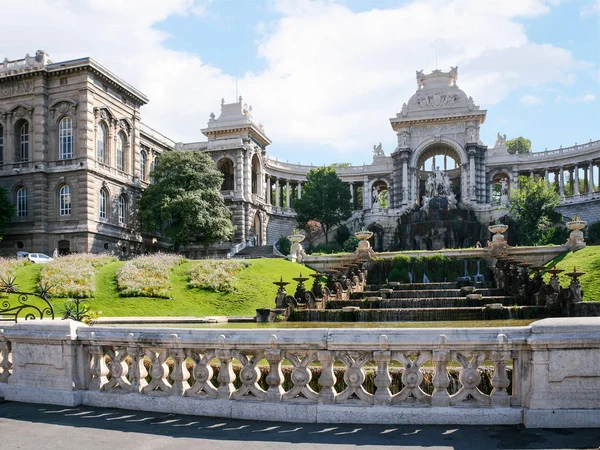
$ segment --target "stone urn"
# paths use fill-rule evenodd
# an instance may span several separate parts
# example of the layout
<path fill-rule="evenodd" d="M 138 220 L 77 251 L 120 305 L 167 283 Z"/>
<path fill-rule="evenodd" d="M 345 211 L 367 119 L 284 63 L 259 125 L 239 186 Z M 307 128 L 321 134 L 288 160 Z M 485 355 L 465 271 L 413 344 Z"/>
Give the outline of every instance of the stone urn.
<path fill-rule="evenodd" d="M 356 253 L 359 259 L 364 260 L 370 260 L 372 255 L 374 252 L 370 245 L 368 240 L 373 236 L 373 232 L 365 230 L 360 230 L 362 231 L 355 232 L 355 235 L 359 240 L 358 246 L 355 253 Z"/>
<path fill-rule="evenodd" d="M 294 262 L 301 262 L 303 254 L 303 248 L 301 242 L 305 239 L 305 235 L 295 232 L 286 238 L 291 242 L 290 255 L 287 257 Z"/>
<path fill-rule="evenodd" d="M 494 234 L 492 238 L 492 242 L 503 242 L 504 238 L 503 233 L 507 232 L 508 226 L 509 225 L 501 224 L 496 224 L 488 226 L 488 230 L 492 233 Z"/>
<path fill-rule="evenodd" d="M 576 219 L 566 223 L 567 228 L 571 231 L 567 244 L 570 250 L 574 251 L 582 248 L 586 246 L 583 233 L 581 230 L 586 227 L 587 221 Z"/>

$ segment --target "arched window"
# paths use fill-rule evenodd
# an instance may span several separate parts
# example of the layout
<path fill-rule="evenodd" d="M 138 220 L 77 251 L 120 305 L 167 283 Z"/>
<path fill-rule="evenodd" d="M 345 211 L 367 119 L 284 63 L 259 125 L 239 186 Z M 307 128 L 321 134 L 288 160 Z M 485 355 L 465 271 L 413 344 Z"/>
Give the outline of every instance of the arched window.
<path fill-rule="evenodd" d="M 221 190 L 224 191 L 234 191 L 234 166 L 232 161 L 228 158 L 223 158 L 225 159 L 220 160 L 218 164 L 218 170 L 224 175 Z"/>
<path fill-rule="evenodd" d="M 69 185 L 63 185 L 59 191 L 59 216 L 66 216 L 71 215 L 71 191 Z"/>
<path fill-rule="evenodd" d="M 96 144 L 97 150 L 97 160 L 102 163 L 106 163 L 106 152 L 107 132 L 105 123 L 100 123 L 98 127 L 97 134 L 97 140 Z"/>
<path fill-rule="evenodd" d="M 0 124 L 0 164 L 1 166 L 4 162 L 4 131 L 2 126 Z"/>
<path fill-rule="evenodd" d="M 59 160 L 70 159 L 73 157 L 73 136 L 72 121 L 71 117 L 66 116 L 59 123 Z"/>
<path fill-rule="evenodd" d="M 142 150 L 141 152 L 140 159 L 140 176 L 141 180 L 146 180 L 147 157 L 147 156 L 146 152 Z"/>
<path fill-rule="evenodd" d="M 29 159 L 29 126 L 28 122 L 24 122 L 21 126 L 19 132 L 19 162 L 27 162 Z"/>
<path fill-rule="evenodd" d="M 105 219 L 107 218 L 107 214 L 108 194 L 106 190 L 107 189 L 102 188 L 100 191 L 99 202 L 99 218 L 101 219 Z"/>
<path fill-rule="evenodd" d="M 16 197 L 16 211 L 18 217 L 27 217 L 27 191 L 25 187 L 22 187 L 17 190 Z"/>
<path fill-rule="evenodd" d="M 118 201 L 118 218 L 119 224 L 126 224 L 127 212 L 127 205 L 126 198 L 124 195 L 120 195 Z"/>
<path fill-rule="evenodd" d="M 116 147 L 116 168 L 121 171 L 124 171 L 124 141 L 125 141 L 124 137 L 122 133 L 119 133 L 117 140 Z"/>
<path fill-rule="evenodd" d="M 260 161 L 257 155 L 255 154 L 252 159 L 252 179 L 251 186 L 252 194 L 261 194 L 260 189 L 259 179 L 260 181 Z"/>

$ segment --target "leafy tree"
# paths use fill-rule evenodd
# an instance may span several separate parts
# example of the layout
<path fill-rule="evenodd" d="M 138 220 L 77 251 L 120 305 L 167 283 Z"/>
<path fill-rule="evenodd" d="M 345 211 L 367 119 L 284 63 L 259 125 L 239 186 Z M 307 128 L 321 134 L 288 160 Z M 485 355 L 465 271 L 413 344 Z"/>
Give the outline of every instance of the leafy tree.
<path fill-rule="evenodd" d="M 196 243 L 207 246 L 213 243 L 230 239 L 234 230 L 231 220 L 231 213 L 225 204 L 220 190 L 224 176 L 217 170 L 211 158 L 204 153 L 196 152 L 173 151 L 164 153 L 159 159 L 153 172 L 153 183 L 143 192 L 140 202 L 140 213 L 145 229 L 153 233 L 158 227 L 163 227 L 165 234 L 173 241 L 176 252 L 182 244 Z"/>
<path fill-rule="evenodd" d="M 15 209 L 13 204 L 10 199 L 8 191 L 0 187 L 0 240 L 2 239 L 2 235 L 11 219 L 15 214 Z"/>
<path fill-rule="evenodd" d="M 518 137 L 507 141 L 506 140 L 507 150 L 509 154 L 513 154 L 517 153 L 519 154 L 530 153 L 531 147 L 531 141 L 521 136 Z"/>
<path fill-rule="evenodd" d="M 311 220 L 319 221 L 325 234 L 326 243 L 328 243 L 328 234 L 331 227 L 336 225 L 349 218 L 352 213 L 352 209 L 350 199 L 350 191 L 347 186 L 337 175 L 333 167 L 321 167 L 323 168 L 313 169 L 307 174 L 307 182 L 302 193 L 302 198 L 297 200 L 295 207 L 298 217 L 298 221 L 302 226 Z"/>
<path fill-rule="evenodd" d="M 519 180 L 519 187 L 511 191 L 510 210 L 513 222 L 517 229 L 519 236 L 519 244 L 524 245 L 545 245 L 557 235 L 554 229 L 556 223 L 560 221 L 563 216 L 554 210 L 559 204 L 560 198 L 552 186 L 548 184 L 542 179 L 537 180 L 522 176 Z"/>

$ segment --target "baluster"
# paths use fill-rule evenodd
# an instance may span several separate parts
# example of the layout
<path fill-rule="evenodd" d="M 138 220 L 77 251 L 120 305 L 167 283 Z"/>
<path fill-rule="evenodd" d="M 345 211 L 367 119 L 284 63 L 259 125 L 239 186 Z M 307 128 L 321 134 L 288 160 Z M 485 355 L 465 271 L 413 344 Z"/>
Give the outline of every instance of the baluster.
<path fill-rule="evenodd" d="M 89 391 L 100 391 L 108 381 L 107 377 L 109 370 L 106 364 L 104 352 L 102 346 L 98 345 L 91 345 L 89 349 L 90 354 L 92 357 L 92 362 L 90 371 L 92 376 L 89 386 Z"/>
<path fill-rule="evenodd" d="M 132 364 L 130 372 L 131 374 L 131 392 L 136 393 L 141 393 L 143 388 L 148 385 L 146 378 L 148 374 L 144 364 L 144 358 L 145 354 L 142 348 L 138 347 L 127 347 L 127 353 L 132 357 Z"/>
<path fill-rule="evenodd" d="M 440 349 L 433 351 L 432 359 L 435 365 L 435 373 L 432 382 L 434 389 L 431 400 L 432 406 L 450 406 L 450 396 L 447 390 L 450 382 L 447 372 L 447 365 L 450 360 L 450 352 L 445 349 L 447 341 L 447 337 L 444 335 L 440 335 Z"/>
<path fill-rule="evenodd" d="M 508 340 L 505 334 L 500 334 L 497 339 L 500 349 L 492 352 L 492 360 L 494 363 L 494 375 L 492 379 L 492 383 L 493 389 L 491 393 L 491 403 L 492 407 L 510 407 L 510 397 L 506 390 L 510 384 L 510 381 L 506 373 L 506 364 L 510 359 L 511 353 L 508 349 Z"/>
<path fill-rule="evenodd" d="M 376 387 L 376 391 L 374 397 L 374 405 L 390 405 L 392 396 L 390 389 L 391 379 L 389 372 L 389 364 L 391 360 L 391 352 L 387 350 L 385 351 L 374 351 L 373 357 L 377 365 L 376 375 L 374 381 Z"/>
<path fill-rule="evenodd" d="M 282 384 L 284 379 L 281 368 L 282 358 L 281 350 L 276 348 L 277 339 L 277 335 L 271 335 L 270 342 L 272 348 L 265 350 L 265 358 L 269 364 L 269 372 L 265 379 L 269 387 L 267 388 L 266 400 L 270 402 L 281 402 L 284 391 Z"/>
<path fill-rule="evenodd" d="M 318 381 L 319 384 L 322 388 L 319 394 L 318 401 L 321 404 L 334 404 L 335 402 L 336 392 L 334 386 L 337 381 L 333 371 L 334 356 L 334 352 L 330 351 L 318 351 L 318 359 L 321 363 L 322 367 L 322 371 Z"/>
<path fill-rule="evenodd" d="M 183 396 L 185 391 L 190 387 L 187 381 L 190 377 L 190 373 L 187 368 L 185 351 L 182 349 L 173 349 L 168 352 L 173 357 L 174 363 L 173 371 L 170 376 L 173 381 L 172 386 L 171 395 L 178 396 Z"/>
<path fill-rule="evenodd" d="M 391 353 L 388 349 L 388 336 L 382 334 L 379 339 L 380 350 L 373 353 L 373 358 L 377 365 L 376 374 L 374 381 L 376 387 L 376 391 L 374 397 L 374 405 L 390 405 L 392 396 L 390 389 L 391 379 L 389 372 L 389 364 L 391 360 Z"/>
<path fill-rule="evenodd" d="M 220 368 L 217 380 L 219 383 L 217 390 L 217 398 L 222 399 L 229 400 L 235 389 L 233 382 L 236 378 L 232 368 L 232 351 L 225 349 L 226 345 L 226 337 L 223 335 L 219 335 L 218 342 L 221 348 L 216 350 L 215 351 L 215 355 L 220 361 Z"/>
<path fill-rule="evenodd" d="M 0 341 L 0 383 L 7 383 L 9 378 L 11 374 L 12 364 L 11 346 L 10 342 L 4 341 Z"/>

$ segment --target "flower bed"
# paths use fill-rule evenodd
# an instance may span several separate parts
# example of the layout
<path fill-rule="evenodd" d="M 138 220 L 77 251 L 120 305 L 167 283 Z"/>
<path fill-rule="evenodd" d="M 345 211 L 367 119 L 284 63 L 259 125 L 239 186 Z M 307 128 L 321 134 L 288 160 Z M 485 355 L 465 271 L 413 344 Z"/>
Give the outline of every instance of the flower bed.
<path fill-rule="evenodd" d="M 8 258 L 0 258 L 0 280 L 4 280 L 8 282 L 10 278 L 16 277 L 16 271 L 18 267 L 24 265 L 27 261 L 24 259 L 20 260 Z"/>
<path fill-rule="evenodd" d="M 177 255 L 170 255 L 159 253 L 153 255 L 141 256 L 125 263 L 116 273 L 117 288 L 122 296 L 135 297 L 135 296 L 144 297 L 171 298 L 170 273 L 174 267 L 184 262 L 184 258 Z"/>
<path fill-rule="evenodd" d="M 45 265 L 40 274 L 40 283 L 50 288 L 49 291 L 52 296 L 57 297 L 86 298 L 93 297 L 95 292 L 95 269 L 115 260 L 115 258 L 107 255 L 99 255 L 87 253 L 82 253 L 58 257 L 53 261 Z"/>
<path fill-rule="evenodd" d="M 247 262 L 239 260 L 222 260 L 218 261 L 213 260 L 209 261 L 202 261 L 189 271 L 190 280 L 188 285 L 193 288 L 207 289 L 217 292 L 232 292 L 235 288 L 235 278 L 239 272 L 248 266 Z"/>

